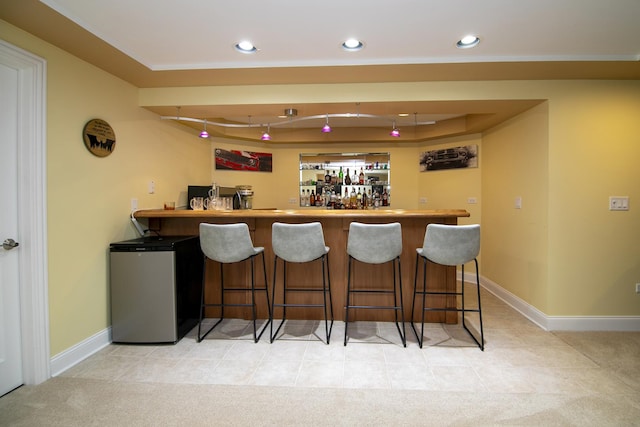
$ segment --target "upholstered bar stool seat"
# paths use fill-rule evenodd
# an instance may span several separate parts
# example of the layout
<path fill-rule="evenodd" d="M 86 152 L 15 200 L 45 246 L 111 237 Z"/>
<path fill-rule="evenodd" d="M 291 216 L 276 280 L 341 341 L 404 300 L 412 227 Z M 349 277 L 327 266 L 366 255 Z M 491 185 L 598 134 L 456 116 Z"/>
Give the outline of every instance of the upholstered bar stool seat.
<path fill-rule="evenodd" d="M 457 226 L 438 224 L 429 224 L 426 229 L 424 240 L 422 249 L 417 247 L 416 266 L 412 307 L 411 326 L 418 340 L 419 345 L 422 349 L 424 334 L 425 311 L 453 311 L 462 313 L 462 325 L 480 348 L 484 351 L 484 341 L 480 292 L 479 274 L 477 258 L 480 248 L 480 225 L 461 225 Z M 428 261 L 445 266 L 461 266 L 462 280 L 461 291 L 444 291 L 428 290 L 426 277 Z M 475 261 L 477 294 L 477 308 L 466 308 L 465 293 L 464 268 L 465 263 Z M 464 315 L 469 312 L 478 313 L 479 318 L 480 340 L 468 329 Z M 426 298 L 429 294 L 440 298 L 444 297 L 449 301 L 452 297 L 456 302 L 454 307 L 430 307 Z M 417 295 L 422 295 L 421 331 L 419 335 L 416 329 L 413 317 Z M 423 260 L 423 282 L 421 290 L 417 285 L 419 259 Z M 457 296 L 461 297 L 460 306 L 457 301 Z"/>
<path fill-rule="evenodd" d="M 347 246 L 348 258 L 348 271 L 344 345 L 346 346 L 348 337 L 349 313 L 350 309 L 385 309 L 394 310 L 396 326 L 404 347 L 406 347 L 406 337 L 404 321 L 404 309 L 402 297 L 402 283 L 400 257 L 402 250 L 402 232 L 400 223 L 380 224 L 368 224 L 352 222 L 349 229 Z M 355 287 L 352 283 L 352 266 L 355 261 L 367 264 L 379 264 L 390 263 L 393 270 L 393 289 L 374 288 L 361 286 Z M 354 294 L 393 294 L 394 305 L 356 305 L 352 303 Z"/>
<path fill-rule="evenodd" d="M 267 280 L 265 260 L 263 247 L 254 247 L 251 238 L 247 224 L 243 223 L 231 224 L 214 224 L 200 223 L 199 230 L 201 248 L 205 256 L 203 268 L 203 280 L 200 315 L 197 338 L 198 342 L 205 338 L 224 318 L 224 308 L 229 306 L 242 307 L 251 307 L 252 311 L 253 331 L 254 342 L 258 341 L 269 324 L 271 317 L 271 307 L 267 287 Z M 250 287 L 234 285 L 229 286 L 224 283 L 224 264 L 243 262 L 249 260 L 251 265 L 251 280 Z M 220 264 L 220 303 L 207 303 L 205 297 L 205 279 L 207 258 Z M 256 326 L 257 318 L 257 312 L 255 300 L 256 291 L 264 291 L 269 318 L 258 335 Z M 219 320 L 205 333 L 201 336 L 201 329 L 206 307 L 221 307 L 221 314 Z M 240 292 L 251 293 L 251 303 L 225 303 L 225 296 L 226 292 Z M 262 255 L 264 287 L 255 287 L 255 270 L 254 259 L 258 254 Z"/>
<path fill-rule="evenodd" d="M 271 323 L 271 342 L 273 342 L 286 319 L 286 307 L 310 307 L 323 308 L 325 325 L 326 343 L 329 344 L 331 332 L 334 320 L 328 255 L 330 248 L 325 245 L 323 230 L 321 223 L 317 222 L 300 224 L 290 224 L 277 222 L 272 224 L 272 248 L 275 255 L 274 262 L 272 300 L 272 316 L 275 316 L 275 307 L 282 307 L 283 318 L 274 332 L 273 327 L 273 317 Z M 287 279 L 287 263 L 310 263 L 318 260 L 321 266 L 322 282 L 322 287 L 299 286 L 289 286 Z M 299 293 L 322 293 L 322 303 L 293 303 L 287 302 L 287 295 L 294 292 Z M 276 303 L 276 283 L 279 260 L 282 260 L 283 270 L 282 303 Z"/>

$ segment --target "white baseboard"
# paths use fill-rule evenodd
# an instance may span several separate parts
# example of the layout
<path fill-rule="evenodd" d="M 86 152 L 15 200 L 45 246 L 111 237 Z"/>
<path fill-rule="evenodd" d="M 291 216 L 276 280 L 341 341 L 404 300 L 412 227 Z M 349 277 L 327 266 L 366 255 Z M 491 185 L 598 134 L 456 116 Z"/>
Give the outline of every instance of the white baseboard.
<path fill-rule="evenodd" d="M 107 346 L 111 343 L 111 328 L 109 327 L 101 331 L 51 358 L 51 374 L 55 377 L 85 359 Z"/>
<path fill-rule="evenodd" d="M 640 331 L 640 316 L 548 316 L 536 308 L 489 279 L 480 275 L 480 282 L 483 287 L 504 302 L 543 329 L 549 331 Z M 475 283 L 476 279 L 475 274 L 469 274 L 465 273 L 464 282 Z M 461 280 L 461 273 L 458 271 L 458 280 Z"/>

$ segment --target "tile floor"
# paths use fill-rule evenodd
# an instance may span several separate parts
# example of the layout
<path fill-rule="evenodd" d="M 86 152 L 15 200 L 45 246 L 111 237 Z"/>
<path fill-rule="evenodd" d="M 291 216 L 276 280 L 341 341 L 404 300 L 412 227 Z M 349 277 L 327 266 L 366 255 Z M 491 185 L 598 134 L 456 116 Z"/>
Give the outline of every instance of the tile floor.
<path fill-rule="evenodd" d="M 195 329 L 175 345 L 110 345 L 62 374 L 66 376 L 100 379 L 109 381 L 319 387 L 397 389 L 526 393 L 606 393 L 640 395 L 640 364 L 636 361 L 640 346 L 640 334 L 634 332 L 629 350 L 631 361 L 622 368 L 614 369 L 598 356 L 603 350 L 584 351 L 585 345 L 580 345 L 580 333 L 550 333 L 539 328 L 491 294 L 483 290 L 483 308 L 485 332 L 485 352 L 481 351 L 460 326 L 425 325 L 425 347 L 420 350 L 410 326 L 406 324 L 407 348 L 402 346 L 394 323 L 357 322 L 349 325 L 350 338 L 347 346 L 343 346 L 344 323 L 335 321 L 329 346 L 324 343 L 324 323 L 311 321 L 287 321 L 275 343 L 270 344 L 267 331 L 258 343 L 253 343 L 250 322 L 239 320 L 225 320 L 199 344 L 195 341 Z"/>

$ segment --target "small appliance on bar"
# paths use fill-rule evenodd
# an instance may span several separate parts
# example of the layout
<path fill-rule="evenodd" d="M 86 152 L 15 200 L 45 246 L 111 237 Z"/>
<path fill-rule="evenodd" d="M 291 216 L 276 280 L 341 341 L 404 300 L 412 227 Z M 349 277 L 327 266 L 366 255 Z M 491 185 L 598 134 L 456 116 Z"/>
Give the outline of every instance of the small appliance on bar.
<path fill-rule="evenodd" d="M 234 197 L 234 209 L 239 209 L 243 210 L 252 209 L 253 191 L 252 186 L 248 185 L 237 185 L 236 188 L 236 194 Z"/>

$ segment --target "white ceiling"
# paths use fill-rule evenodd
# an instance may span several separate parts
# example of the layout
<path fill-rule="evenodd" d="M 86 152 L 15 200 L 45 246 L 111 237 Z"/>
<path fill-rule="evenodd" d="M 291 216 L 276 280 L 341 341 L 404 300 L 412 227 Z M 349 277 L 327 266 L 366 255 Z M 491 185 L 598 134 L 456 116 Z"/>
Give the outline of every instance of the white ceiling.
<path fill-rule="evenodd" d="M 140 88 L 293 84 L 336 84 L 435 81 L 463 81 L 559 79 L 640 79 L 640 0 L 326 0 L 322 2 L 299 0 L 0 0 L 1 18 Z M 390 141 L 388 132 L 394 120 L 401 129 L 403 141 L 420 142 L 450 136 L 481 132 L 545 100 L 466 100 L 375 102 L 326 103 L 288 103 L 285 96 L 279 103 L 234 105 L 180 103 L 182 116 L 230 124 L 245 123 L 281 123 L 284 109 L 295 108 L 301 117 L 331 114 L 360 113 L 380 116 L 380 120 L 331 118 L 331 124 L 337 131 L 321 135 L 322 118 L 274 126 L 272 143 Z M 258 129 L 212 128 L 210 133 L 229 138 L 260 140 Z M 456 49 L 455 42 L 468 33 L 481 37 L 480 45 L 471 49 Z M 342 41 L 353 36 L 366 43 L 363 50 L 349 53 L 341 48 Z M 254 54 L 237 53 L 233 45 L 248 38 L 260 49 Z M 162 116 L 177 115 L 175 100 L 169 105 L 143 106 Z M 180 121 L 199 133 L 202 123 Z M 434 125 L 415 126 L 416 122 L 437 121 Z M 409 117 L 401 118 L 398 113 L 410 113 Z"/>
<path fill-rule="evenodd" d="M 326 0 L 322 1 L 284 0 L 120 0 L 97 1 L 77 0 L 41 0 L 47 5 L 152 70 L 170 70 L 348 65 L 532 61 L 617 60 L 636 61 L 640 59 L 640 0 Z M 466 34 L 478 35 L 482 42 L 474 49 L 457 49 L 456 41 Z M 358 52 L 346 52 L 340 44 L 349 37 L 360 38 L 366 47 Z M 254 54 L 242 54 L 233 49 L 236 42 L 249 39 L 260 49 Z"/>

